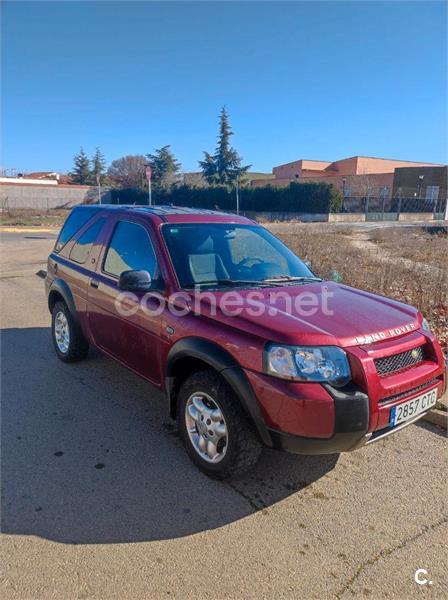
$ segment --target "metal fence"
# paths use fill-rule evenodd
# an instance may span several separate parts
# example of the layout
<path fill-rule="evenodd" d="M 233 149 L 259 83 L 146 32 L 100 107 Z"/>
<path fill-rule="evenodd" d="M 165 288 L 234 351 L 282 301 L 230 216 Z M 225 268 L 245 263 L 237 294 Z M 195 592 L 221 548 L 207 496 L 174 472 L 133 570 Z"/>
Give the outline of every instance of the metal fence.
<path fill-rule="evenodd" d="M 447 199 L 430 199 L 413 197 L 409 198 L 398 197 L 394 198 L 378 197 L 345 197 L 343 203 L 342 213 L 364 214 L 367 220 L 399 220 L 401 214 L 421 214 L 427 216 L 432 215 L 435 220 L 447 219 Z"/>

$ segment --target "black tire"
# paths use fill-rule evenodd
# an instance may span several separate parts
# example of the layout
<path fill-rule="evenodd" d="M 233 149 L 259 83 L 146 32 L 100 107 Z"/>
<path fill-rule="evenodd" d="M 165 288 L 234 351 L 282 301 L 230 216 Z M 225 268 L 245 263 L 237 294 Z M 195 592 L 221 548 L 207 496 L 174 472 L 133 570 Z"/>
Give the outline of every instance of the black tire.
<path fill-rule="evenodd" d="M 262 447 L 253 426 L 248 419 L 238 399 L 232 390 L 221 376 L 213 370 L 204 370 L 192 374 L 183 384 L 179 392 L 177 407 L 178 426 L 181 437 L 187 452 L 194 463 L 207 475 L 216 479 L 223 479 L 238 476 L 252 468 L 258 461 Z M 202 458 L 194 446 L 188 434 L 185 413 L 187 403 L 191 395 L 205 393 L 213 399 L 220 409 L 224 417 L 228 432 L 227 445 L 224 457 L 218 463 L 211 463 Z"/>
<path fill-rule="evenodd" d="M 69 363 L 79 361 L 85 359 L 88 353 L 89 346 L 82 333 L 79 326 L 75 322 L 65 302 L 59 301 L 54 306 L 52 312 L 52 326 L 51 330 L 53 343 L 56 354 L 61 361 Z M 69 334 L 69 341 L 67 350 L 63 351 L 58 344 L 56 337 L 55 324 L 58 313 L 63 313 L 67 322 Z"/>

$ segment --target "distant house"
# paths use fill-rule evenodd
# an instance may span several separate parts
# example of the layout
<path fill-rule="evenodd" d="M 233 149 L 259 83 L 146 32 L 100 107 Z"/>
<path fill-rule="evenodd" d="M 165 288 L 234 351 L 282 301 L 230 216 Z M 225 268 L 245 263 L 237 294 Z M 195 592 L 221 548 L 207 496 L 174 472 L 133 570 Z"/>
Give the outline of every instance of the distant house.
<path fill-rule="evenodd" d="M 58 186 L 58 179 L 53 179 L 37 178 L 26 176 L 21 176 L 20 174 L 16 177 L 0 177 L 0 184 L 5 185 L 15 185 L 26 186 L 33 185 L 54 186 Z"/>
<path fill-rule="evenodd" d="M 59 181 L 60 178 L 60 174 L 56 172 L 30 172 L 32 173 L 27 173 L 20 176 L 24 179 L 29 179 L 50 180 L 54 180 Z"/>
<path fill-rule="evenodd" d="M 0 183 L 6 184 L 35 185 L 57 185 L 61 183 L 67 183 L 66 178 L 68 176 L 62 176 L 66 180 L 62 181 L 60 173 L 48 171 L 41 172 L 18 173 L 11 176 L 7 176 L 3 174 L 0 174 Z"/>
<path fill-rule="evenodd" d="M 355 156 L 332 162 L 302 159 L 281 165 L 273 168 L 273 178 L 266 180 L 253 180 L 250 185 L 257 187 L 268 185 L 277 186 L 285 186 L 294 181 L 301 182 L 324 182 L 333 184 L 343 193 L 344 197 L 379 197 L 390 198 L 394 187 L 394 177 L 396 169 L 403 168 L 439 168 L 443 166 L 430 163 L 407 161 L 360 156 Z"/>

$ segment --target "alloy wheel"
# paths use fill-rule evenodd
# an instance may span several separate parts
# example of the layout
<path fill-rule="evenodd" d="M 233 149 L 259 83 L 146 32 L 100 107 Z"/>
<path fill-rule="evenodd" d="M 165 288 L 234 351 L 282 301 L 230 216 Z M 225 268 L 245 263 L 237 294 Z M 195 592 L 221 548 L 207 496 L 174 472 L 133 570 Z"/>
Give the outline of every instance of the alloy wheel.
<path fill-rule="evenodd" d="M 206 461 L 210 463 L 218 463 L 223 459 L 226 453 L 228 445 L 228 435 L 226 422 L 222 412 L 216 401 L 212 399 L 209 395 L 202 392 L 196 392 L 188 398 L 185 408 L 185 421 L 188 434 L 193 447 L 198 454 Z"/>
<path fill-rule="evenodd" d="M 65 354 L 68 351 L 70 342 L 70 334 L 68 321 L 66 316 L 61 310 L 55 315 L 54 329 L 55 337 L 57 346 L 61 353 Z"/>

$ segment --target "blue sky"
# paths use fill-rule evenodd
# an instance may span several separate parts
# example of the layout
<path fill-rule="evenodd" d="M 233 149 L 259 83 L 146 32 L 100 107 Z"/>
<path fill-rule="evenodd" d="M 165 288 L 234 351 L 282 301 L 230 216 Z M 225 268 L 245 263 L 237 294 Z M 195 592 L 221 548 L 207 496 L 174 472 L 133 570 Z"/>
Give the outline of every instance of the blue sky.
<path fill-rule="evenodd" d="M 7 2 L 3 3 L 2 134 L 2 166 L 22 170 L 69 170 L 73 155 L 82 144 L 89 155 L 99 145 L 109 161 L 122 155 L 152 152 L 156 148 L 169 143 L 186 170 L 195 170 L 204 150 L 214 150 L 220 106 L 227 105 L 235 133 L 232 142 L 247 163 L 253 163 L 253 170 L 270 171 L 273 166 L 300 158 L 334 160 L 356 154 L 446 163 L 447 100 L 446 59 L 446 5 L 442 2 L 349 2 L 177 2 Z"/>

